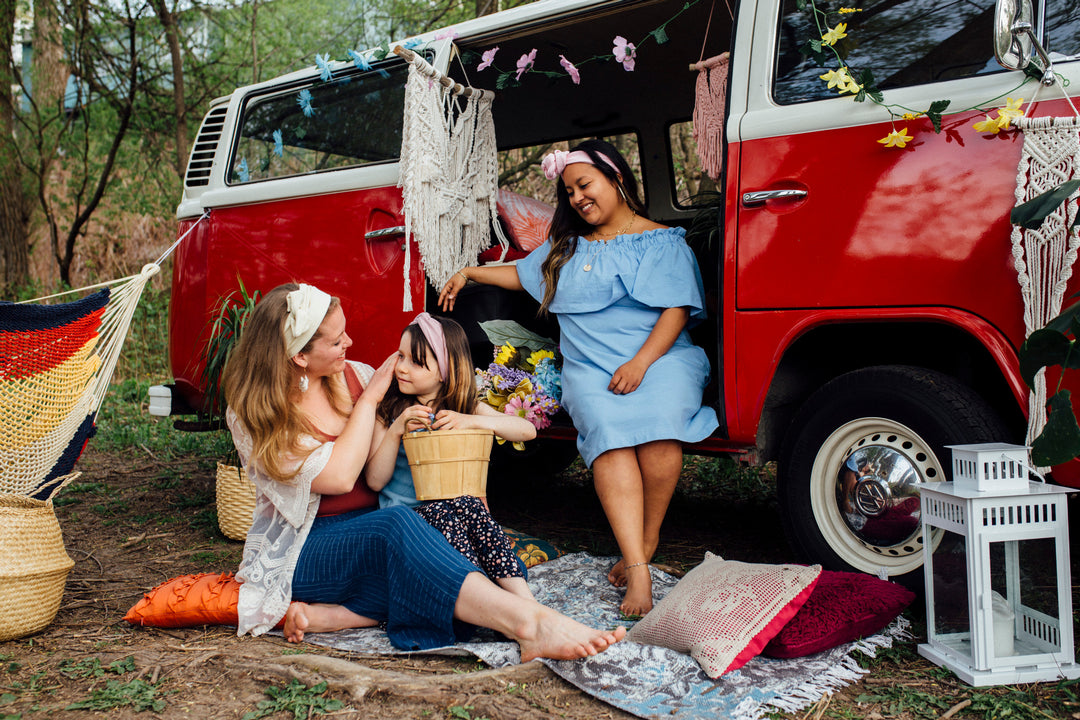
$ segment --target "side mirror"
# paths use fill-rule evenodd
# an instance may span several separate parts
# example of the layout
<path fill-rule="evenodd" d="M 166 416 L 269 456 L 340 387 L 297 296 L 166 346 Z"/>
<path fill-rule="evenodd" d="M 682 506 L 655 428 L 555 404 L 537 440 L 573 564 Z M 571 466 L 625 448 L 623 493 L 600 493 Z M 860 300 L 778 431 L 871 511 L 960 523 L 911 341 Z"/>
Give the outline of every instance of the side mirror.
<path fill-rule="evenodd" d="M 1010 70 L 1023 70 L 1028 64 L 1032 56 L 1034 35 L 1032 31 L 1033 11 L 1031 0 L 997 0 L 995 13 L 994 40 L 995 57 L 1000 64 Z"/>

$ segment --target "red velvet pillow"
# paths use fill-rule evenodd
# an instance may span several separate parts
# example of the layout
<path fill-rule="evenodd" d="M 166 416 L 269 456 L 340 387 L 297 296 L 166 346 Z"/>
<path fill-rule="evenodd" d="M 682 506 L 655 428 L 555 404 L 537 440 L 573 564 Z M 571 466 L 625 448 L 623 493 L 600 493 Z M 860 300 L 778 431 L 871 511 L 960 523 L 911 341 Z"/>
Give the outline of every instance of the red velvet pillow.
<path fill-rule="evenodd" d="M 182 576 L 167 581 L 148 592 L 124 617 L 130 624 L 157 627 L 185 627 L 205 625 L 238 625 L 237 605 L 240 583 L 235 580 L 232 573 L 202 573 Z M 284 618 L 277 626 L 283 626 Z"/>
<path fill-rule="evenodd" d="M 795 658 L 817 653 L 877 632 L 887 625 L 914 600 L 915 594 L 903 586 L 862 573 L 823 571 L 807 600 L 791 620 L 764 648 L 762 654 L 776 658 Z"/>

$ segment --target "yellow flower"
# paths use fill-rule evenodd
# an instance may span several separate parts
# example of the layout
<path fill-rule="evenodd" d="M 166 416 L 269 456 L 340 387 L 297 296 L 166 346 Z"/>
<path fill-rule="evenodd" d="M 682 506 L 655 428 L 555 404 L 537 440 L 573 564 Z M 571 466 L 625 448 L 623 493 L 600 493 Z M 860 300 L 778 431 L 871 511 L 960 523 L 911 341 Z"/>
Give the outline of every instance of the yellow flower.
<path fill-rule="evenodd" d="M 907 128 L 905 127 L 898 131 L 895 129 L 883 138 L 877 141 L 887 147 L 904 148 L 907 142 L 911 141 L 913 137 L 907 134 Z"/>
<path fill-rule="evenodd" d="M 918 118 L 922 113 L 907 112 L 909 113 L 903 113 L 902 118 L 905 120 L 913 120 Z"/>
<path fill-rule="evenodd" d="M 839 92 L 843 92 L 846 85 L 853 81 L 848 72 L 847 67 L 843 67 L 836 70 L 830 70 L 825 74 L 818 77 L 828 83 L 827 88 L 830 89 L 835 87 L 839 88 Z"/>
<path fill-rule="evenodd" d="M 499 394 L 495 391 L 489 390 L 484 401 L 489 405 L 501 413 L 504 407 L 509 400 L 509 398 Z"/>
<path fill-rule="evenodd" d="M 554 352 L 547 350 L 540 350 L 532 353 L 526 361 L 535 368 L 539 364 L 542 359 L 547 358 L 554 360 Z"/>
<path fill-rule="evenodd" d="M 840 23 L 834 28 L 830 28 L 822 37 L 823 44 L 831 46 L 841 39 L 847 36 L 845 31 L 846 29 L 846 23 Z"/>
<path fill-rule="evenodd" d="M 1008 128 L 1009 124 L 1008 117 L 1003 116 L 993 117 L 986 114 L 986 120 L 975 123 L 973 126 L 976 131 L 997 134 L 1000 130 Z"/>
<path fill-rule="evenodd" d="M 497 364 L 506 365 L 511 359 L 516 351 L 516 348 L 512 345 L 508 343 L 500 347 L 495 357 L 495 363 Z"/>
<path fill-rule="evenodd" d="M 1011 97 L 1007 99 L 1006 107 L 998 110 L 999 115 L 1003 117 L 1007 117 L 1012 120 L 1023 116 L 1022 106 L 1025 99 L 1021 98 L 1014 100 Z"/>
<path fill-rule="evenodd" d="M 837 11 L 841 14 L 848 14 L 862 11 L 862 9 L 858 8 L 842 7 Z"/>

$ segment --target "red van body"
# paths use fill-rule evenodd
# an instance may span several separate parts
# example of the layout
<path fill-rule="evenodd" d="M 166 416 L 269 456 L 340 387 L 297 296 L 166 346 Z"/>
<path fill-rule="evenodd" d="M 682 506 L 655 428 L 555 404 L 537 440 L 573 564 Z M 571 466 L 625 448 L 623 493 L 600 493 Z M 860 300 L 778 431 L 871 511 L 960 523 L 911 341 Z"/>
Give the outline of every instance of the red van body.
<path fill-rule="evenodd" d="M 1012 96 L 1030 99 L 1037 87 L 992 63 L 992 1 L 975 3 L 972 18 L 952 18 L 952 4 L 925 15 L 920 2 L 871 3 L 864 13 L 903 12 L 935 44 L 890 77 L 885 101 L 916 110 L 949 98 L 950 109 L 979 108 L 944 115 L 942 133 L 934 133 L 931 120 L 894 118 L 874 103 L 839 95 L 815 77 L 826 69 L 803 68 L 788 37 L 805 25 L 794 0 L 743 0 L 730 18 L 714 4 L 684 0 L 545 0 L 453 27 L 453 43 L 462 58 L 495 46 L 508 66 L 534 46 L 555 59 L 559 53 L 610 53 L 610 37 L 647 37 L 667 20 L 668 44 L 641 44 L 632 74 L 609 60 L 602 71 L 582 66 L 582 86 L 529 75 L 497 93 L 495 119 L 500 148 L 535 146 L 549 141 L 632 132 L 651 217 L 668 224 L 690 225 L 697 211 L 674 193 L 672 124 L 690 120 L 695 76 L 688 71 L 713 4 L 710 50 L 731 52 L 721 197 L 721 240 L 701 252 L 702 272 L 713 303 L 700 337 L 713 363 L 716 383 L 707 398 L 717 409 L 722 428 L 689 451 L 731 454 L 755 463 L 779 460 L 778 495 L 791 543 L 821 563 L 895 575 L 916 571 L 922 562 L 915 483 L 949 477 L 947 443 L 1024 440 L 1028 392 L 1018 373 L 1017 349 L 1024 340 L 1023 306 L 1010 247 L 1011 211 L 1024 134 L 977 132 L 972 125 Z M 191 231 L 176 251 L 169 333 L 176 394 L 195 408 L 204 401 L 199 379 L 209 317 L 240 276 L 246 287 L 264 291 L 282 282 L 302 279 L 341 297 L 355 343 L 349 356 L 376 364 L 395 348 L 402 327 L 421 308 L 434 309 L 415 242 L 409 245 L 411 312 L 401 310 L 405 285 L 402 203 L 394 156 L 327 171 L 237 180 L 246 120 L 262 100 L 319 84 L 314 68 L 236 91 L 213 104 L 198 136 L 178 213 L 181 234 Z M 1080 19 L 1054 16 L 1054 2 L 1038 8 L 1057 73 L 1076 82 L 1080 75 L 1071 55 Z M 424 46 L 431 62 L 459 81 L 466 81 L 450 40 L 434 40 Z M 1073 115 L 1059 84 L 1041 89 L 1032 115 Z M 878 140 L 905 126 L 914 139 L 904 148 L 887 147 Z M 939 55 L 973 53 L 970 73 L 947 61 L 938 75 Z M 1074 467 L 1055 468 L 1056 482 L 1080 487 Z M 402 81 L 403 62 L 393 57 L 375 65 Z M 467 67 L 475 86 L 492 86 L 495 78 Z M 872 56 L 873 43 L 886 43 L 889 35 L 860 37 Z M 555 428 L 548 437 L 572 438 L 572 427 Z"/>

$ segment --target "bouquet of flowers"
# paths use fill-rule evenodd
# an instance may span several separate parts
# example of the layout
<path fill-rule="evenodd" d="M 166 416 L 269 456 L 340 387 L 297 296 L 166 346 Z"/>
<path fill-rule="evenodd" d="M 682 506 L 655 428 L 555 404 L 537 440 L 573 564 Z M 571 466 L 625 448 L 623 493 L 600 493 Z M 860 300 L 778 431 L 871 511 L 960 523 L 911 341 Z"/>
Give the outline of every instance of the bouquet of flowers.
<path fill-rule="evenodd" d="M 545 349 L 528 352 L 529 348 L 519 349 L 508 342 L 496 348 L 493 362 L 484 370 L 476 369 L 478 399 L 501 412 L 526 418 L 538 429 L 547 428 L 551 423 L 550 417 L 560 409 L 561 391 L 561 374 L 554 351 Z M 523 443 L 513 443 L 517 449 L 524 449 Z"/>

